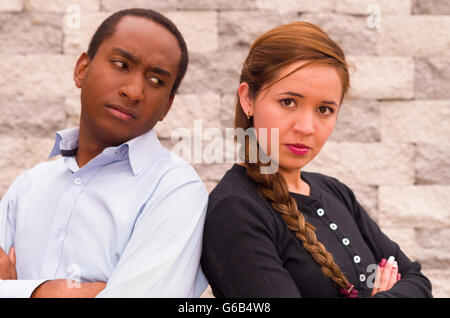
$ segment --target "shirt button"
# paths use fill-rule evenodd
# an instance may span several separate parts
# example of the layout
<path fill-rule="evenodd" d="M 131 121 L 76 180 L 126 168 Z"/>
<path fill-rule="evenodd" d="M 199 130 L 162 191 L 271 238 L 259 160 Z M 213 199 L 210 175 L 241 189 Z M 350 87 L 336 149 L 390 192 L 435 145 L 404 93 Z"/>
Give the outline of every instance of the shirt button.
<path fill-rule="evenodd" d="M 330 227 L 332 230 L 336 230 L 337 229 L 337 225 L 335 223 L 331 223 L 330 226 Z"/>
<path fill-rule="evenodd" d="M 350 244 L 350 240 L 347 238 L 343 238 L 342 241 L 343 244 L 347 246 Z"/>
<path fill-rule="evenodd" d="M 321 208 L 320 207 L 317 211 L 317 213 L 319 216 L 323 216 L 325 213 L 325 211 Z"/>
<path fill-rule="evenodd" d="M 76 185 L 80 185 L 82 182 L 83 181 L 79 178 L 76 178 L 74 181 L 74 182 Z"/>
<path fill-rule="evenodd" d="M 64 233 L 64 229 L 60 228 L 62 229 L 59 229 L 56 233 L 55 237 L 58 239 L 62 237 Z"/>
<path fill-rule="evenodd" d="M 354 258 L 354 262 L 356 263 L 360 263 L 361 259 L 359 255 L 355 255 Z"/>
<path fill-rule="evenodd" d="M 363 274 L 362 273 L 359 277 L 360 281 L 363 282 L 366 280 L 366 276 Z"/>

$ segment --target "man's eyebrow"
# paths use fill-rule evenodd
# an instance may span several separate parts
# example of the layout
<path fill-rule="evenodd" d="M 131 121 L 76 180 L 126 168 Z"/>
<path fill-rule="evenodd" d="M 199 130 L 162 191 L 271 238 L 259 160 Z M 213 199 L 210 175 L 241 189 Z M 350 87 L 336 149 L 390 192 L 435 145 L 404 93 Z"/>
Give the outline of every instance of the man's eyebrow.
<path fill-rule="evenodd" d="M 295 96 L 301 98 L 306 98 L 301 94 L 289 91 L 281 93 L 278 95 L 290 95 Z M 330 101 L 325 100 L 321 101 L 321 102 L 325 104 L 329 104 L 337 106 L 337 105 L 334 101 Z"/>
<path fill-rule="evenodd" d="M 113 47 L 112 51 L 122 56 L 136 64 L 140 64 L 142 62 L 140 58 L 135 56 L 127 51 L 123 49 L 117 47 Z M 160 75 L 164 75 L 168 77 L 172 77 L 171 73 L 168 71 L 159 67 L 153 66 L 147 66 L 145 71 L 149 71 L 160 74 Z"/>

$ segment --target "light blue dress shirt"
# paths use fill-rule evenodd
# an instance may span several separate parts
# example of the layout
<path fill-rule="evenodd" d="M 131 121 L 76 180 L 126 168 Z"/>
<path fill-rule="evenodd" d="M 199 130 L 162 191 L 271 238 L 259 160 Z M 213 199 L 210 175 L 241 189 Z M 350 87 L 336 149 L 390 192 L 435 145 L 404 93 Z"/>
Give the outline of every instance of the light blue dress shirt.
<path fill-rule="evenodd" d="M 63 157 L 40 164 L 26 171 L 16 179 L 2 199 L 0 205 L 0 246 L 7 254 L 11 246 L 15 246 L 18 280 L 0 280 L 0 297 L 29 297 L 35 288 L 46 280 L 69 278 L 80 282 L 103 281 L 108 285 L 97 297 L 198 297 L 208 285 L 199 265 L 201 253 L 203 228 L 208 196 L 205 186 L 193 168 L 187 163 L 161 146 L 154 130 L 150 131 L 117 147 L 109 147 L 80 169 L 74 157 Z M 60 154 L 60 150 L 71 150 L 78 146 L 78 128 L 57 132 L 55 144 L 50 157 Z"/>

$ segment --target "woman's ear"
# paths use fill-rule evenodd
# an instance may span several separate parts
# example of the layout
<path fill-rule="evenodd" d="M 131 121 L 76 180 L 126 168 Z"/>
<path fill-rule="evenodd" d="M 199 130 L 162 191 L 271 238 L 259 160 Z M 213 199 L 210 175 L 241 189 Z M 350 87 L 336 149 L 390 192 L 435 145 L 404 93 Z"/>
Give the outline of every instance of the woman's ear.
<path fill-rule="evenodd" d="M 75 83 L 78 88 L 81 88 L 84 77 L 85 78 L 90 61 L 90 60 L 86 53 L 82 53 L 77 62 L 75 67 L 73 76 L 74 78 Z"/>
<path fill-rule="evenodd" d="M 253 104 L 252 99 L 250 96 L 250 90 L 249 86 L 246 82 L 242 82 L 239 86 L 238 90 L 239 100 L 244 113 L 248 116 L 253 116 Z"/>

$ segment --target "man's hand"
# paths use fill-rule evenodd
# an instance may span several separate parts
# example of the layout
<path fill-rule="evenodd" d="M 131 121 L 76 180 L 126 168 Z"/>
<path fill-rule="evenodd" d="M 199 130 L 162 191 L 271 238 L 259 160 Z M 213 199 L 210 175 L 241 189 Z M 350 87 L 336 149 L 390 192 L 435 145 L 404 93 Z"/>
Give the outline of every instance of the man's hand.
<path fill-rule="evenodd" d="M 17 280 L 16 264 L 15 251 L 14 247 L 11 247 L 8 256 L 2 248 L 0 248 L 0 279 L 7 280 Z"/>
<path fill-rule="evenodd" d="M 50 280 L 43 283 L 36 288 L 32 293 L 31 298 L 93 298 L 99 293 L 106 287 L 106 283 L 102 282 L 96 282 L 80 283 L 76 282 L 66 279 L 58 279 L 56 280 Z"/>

